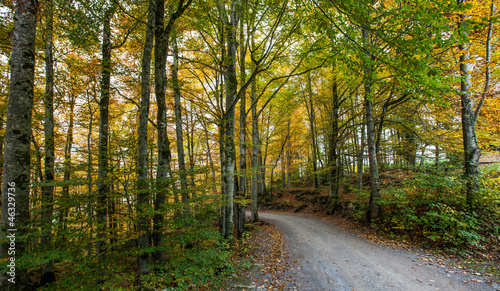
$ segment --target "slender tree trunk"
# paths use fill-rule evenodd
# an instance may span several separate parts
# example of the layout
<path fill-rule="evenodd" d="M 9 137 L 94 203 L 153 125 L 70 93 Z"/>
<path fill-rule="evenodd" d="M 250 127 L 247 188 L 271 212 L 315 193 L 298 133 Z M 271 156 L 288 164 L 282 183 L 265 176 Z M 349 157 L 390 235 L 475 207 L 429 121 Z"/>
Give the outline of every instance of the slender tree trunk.
<path fill-rule="evenodd" d="M 261 166 L 261 186 L 263 195 L 272 195 L 267 191 L 266 184 L 266 169 L 268 153 L 268 150 L 270 138 L 269 133 L 270 135 L 270 126 L 269 128 L 270 120 L 270 115 L 268 115 L 268 118 L 266 128 L 266 132 L 265 136 L 266 138 L 266 142 L 264 148 L 264 153 L 263 155 L 261 151 L 261 161 L 262 159 Z M 261 140 L 261 144 L 262 146 L 262 142 Z"/>
<path fill-rule="evenodd" d="M 54 168 L 55 153 L 54 138 L 54 111 L 53 107 L 54 99 L 54 84 L 53 49 L 53 12 L 54 4 L 52 0 L 48 0 L 46 4 L 46 21 L 45 44 L 45 72 L 46 76 L 45 93 L 45 98 L 44 102 L 45 108 L 44 137 L 45 135 L 45 159 L 44 163 L 45 169 L 45 183 L 42 189 L 42 233 L 41 246 L 46 251 L 52 250 L 52 218 L 53 214 L 54 176 L 55 169 Z M 47 265 L 42 266 L 41 273 L 41 286 L 49 284 L 55 281 L 54 267 L 52 259 Z"/>
<path fill-rule="evenodd" d="M 188 159 L 189 169 L 188 169 L 190 180 L 190 184 L 194 189 L 195 183 L 195 175 L 194 168 L 196 160 L 195 153 L 195 143 L 194 139 L 195 131 L 195 125 L 194 114 L 190 114 L 187 119 L 191 121 L 189 123 L 188 138 Z M 196 198 L 195 197 L 196 192 L 192 192 L 192 198 Z"/>
<path fill-rule="evenodd" d="M 225 82 L 225 110 L 223 120 L 224 134 L 223 138 L 224 148 L 224 157 L 223 162 L 224 166 L 223 179 L 223 187 L 225 187 L 225 196 L 223 199 L 223 208 L 225 208 L 225 231 L 223 234 L 224 238 L 230 238 L 233 233 L 233 214 L 234 216 L 233 202 L 235 190 L 235 176 L 236 152 L 234 139 L 235 133 L 235 103 L 237 99 L 237 94 L 238 82 L 236 74 L 236 66 L 237 44 L 236 33 L 240 15 L 240 4 L 238 0 L 231 1 L 231 11 L 228 19 L 226 14 L 224 5 L 218 2 L 219 8 L 223 15 L 225 25 L 227 53 L 226 58 L 226 70 L 224 78 Z"/>
<path fill-rule="evenodd" d="M 252 169 L 251 190 L 251 221 L 256 222 L 259 220 L 258 215 L 257 203 L 258 199 L 258 164 L 259 142 L 258 123 L 256 95 L 256 80 L 254 79 L 251 85 L 251 100 L 252 106 L 251 110 L 252 116 L 252 146 L 251 165 Z"/>
<path fill-rule="evenodd" d="M 246 92 L 243 90 L 240 102 L 240 126 L 239 139 L 240 144 L 239 161 L 240 165 L 239 186 L 237 199 L 246 199 L 246 172 L 247 168 L 246 163 L 246 151 L 247 147 L 246 142 L 246 120 L 247 116 L 246 109 Z M 240 23 L 240 78 L 242 84 L 246 83 L 246 68 L 245 64 L 246 52 L 245 40 L 243 30 L 243 20 Z M 240 203 L 235 203 L 235 221 L 236 233 L 238 240 L 242 235 L 244 230 L 245 216 L 245 207 Z"/>
<path fill-rule="evenodd" d="M 339 100 L 337 84 L 337 80 L 335 74 L 335 68 L 333 73 L 332 92 L 332 110 L 331 114 L 332 122 L 329 152 L 329 170 L 330 190 L 329 201 L 330 199 L 331 210 L 334 211 L 337 206 L 338 202 L 339 192 L 339 171 L 337 146 L 339 131 L 338 123 L 339 117 Z"/>
<path fill-rule="evenodd" d="M 260 195 L 264 198 L 265 193 L 264 172 L 264 166 L 262 151 L 262 141 L 259 135 L 258 143 L 259 141 L 258 148 L 258 182 L 257 186 L 258 190 L 258 195 Z"/>
<path fill-rule="evenodd" d="M 380 198 L 380 190 L 379 177 L 376 154 L 375 147 L 374 119 L 373 116 L 373 96 L 372 92 L 373 78 L 372 65 L 367 62 L 372 61 L 371 55 L 367 52 L 366 57 L 366 62 L 364 69 L 365 78 L 364 82 L 365 92 L 365 105 L 367 138 L 369 157 L 370 179 L 370 183 L 371 191 L 369 207 L 367 214 L 367 219 L 370 220 L 375 217 L 380 217 L 382 212 L 382 208 L 378 201 Z M 369 32 L 363 28 L 362 32 L 365 45 L 368 47 L 370 40 Z"/>
<path fill-rule="evenodd" d="M 165 14 L 165 0 L 155 0 L 155 42 L 154 47 L 155 69 L 155 92 L 157 104 L 157 117 L 158 161 L 156 181 L 157 192 L 154 204 L 155 213 L 153 219 L 153 243 L 156 248 L 161 247 L 163 240 L 164 216 L 162 211 L 165 205 L 168 185 L 168 179 L 172 177 L 171 172 L 170 163 L 171 159 L 170 144 L 167 134 L 166 102 L 165 98 L 167 82 L 166 71 L 166 64 L 170 33 L 172 31 L 175 20 L 180 17 L 191 3 L 193 0 L 189 0 L 185 5 L 183 0 L 179 1 L 177 9 L 175 13 L 171 14 L 166 26 L 164 26 Z M 164 252 L 157 249 L 153 255 L 154 261 L 161 267 L 164 261 Z"/>
<path fill-rule="evenodd" d="M 207 154 L 210 167 L 211 171 L 212 187 L 212 193 L 216 193 L 217 192 L 216 183 L 216 177 L 215 168 L 212 157 L 211 152 L 209 140 L 208 129 L 206 125 L 206 123 L 202 118 L 202 124 L 204 128 L 207 151 Z"/>
<path fill-rule="evenodd" d="M 225 130 L 223 124 L 218 124 L 219 135 L 220 153 L 221 175 L 221 199 L 222 197 L 221 206 L 221 213 L 220 234 L 224 237 L 226 233 L 226 222 L 227 216 L 226 214 L 227 210 L 226 201 L 225 202 L 226 196 L 225 178 L 226 169 L 225 160 L 225 140 L 224 142 L 225 134 Z"/>
<path fill-rule="evenodd" d="M 281 165 L 282 165 L 281 178 L 281 188 L 284 189 L 286 188 L 286 164 L 285 159 L 283 159 Z"/>
<path fill-rule="evenodd" d="M 357 199 L 359 203 L 361 199 L 361 194 L 363 179 L 364 158 L 365 134 L 365 122 L 362 122 L 361 131 L 360 141 L 360 145 L 357 162 L 357 190 L 358 192 Z"/>
<path fill-rule="evenodd" d="M 307 74 L 307 82 L 306 84 L 308 96 L 309 97 L 306 102 L 306 107 L 308 110 L 310 129 L 311 133 L 312 151 L 313 176 L 314 186 L 316 189 L 319 188 L 318 178 L 317 171 L 317 147 L 315 133 L 315 116 L 313 100 L 312 81 L 311 74 L 309 71 Z"/>
<path fill-rule="evenodd" d="M 111 39 L 111 20 L 114 14 L 115 7 L 113 4 L 112 7 L 107 8 L 105 13 L 102 37 L 102 65 L 101 96 L 99 104 L 100 113 L 99 132 L 99 140 L 98 175 L 98 180 L 97 185 L 98 191 L 97 208 L 98 230 L 98 239 L 96 247 L 101 263 L 104 258 L 103 254 L 107 239 L 106 235 L 107 223 L 107 207 L 109 192 L 108 174 L 109 170 L 108 142 L 109 136 L 109 112 L 110 90 L 111 64 L 111 52 L 112 48 Z"/>
<path fill-rule="evenodd" d="M 90 242 L 92 242 L 93 232 L 93 219 L 92 221 L 93 213 L 93 204 L 94 204 L 92 187 L 93 183 L 92 172 L 92 150 L 91 152 L 92 146 L 92 131 L 94 112 L 96 111 L 92 111 L 90 96 L 87 95 L 88 98 L 87 103 L 90 116 L 89 121 L 89 127 L 87 137 L 87 161 L 88 159 L 87 168 L 87 180 L 88 194 L 87 209 L 88 215 L 89 227 L 91 231 L 89 231 L 89 235 L 88 254 L 90 254 L 92 250 L 92 246 Z"/>
<path fill-rule="evenodd" d="M 382 157 L 380 153 L 380 148 L 382 137 L 383 127 L 385 119 L 385 116 L 387 112 L 389 102 L 385 102 L 383 106 L 382 107 L 382 112 L 380 116 L 380 121 L 379 119 L 376 135 L 375 150 L 377 158 L 378 165 L 380 165 L 382 173 L 384 171 L 383 168 L 384 168 L 382 160 Z"/>
<path fill-rule="evenodd" d="M 286 153 L 287 153 L 287 179 L 287 183 L 286 187 L 289 189 L 291 188 L 292 170 L 292 161 L 291 146 L 290 144 L 287 144 L 288 149 Z"/>
<path fill-rule="evenodd" d="M 166 59 L 168 47 L 168 36 L 165 35 L 164 26 L 165 0 L 156 0 L 154 58 L 155 56 L 155 90 L 157 105 L 157 135 L 158 155 L 156 179 L 156 197 L 154 201 L 154 207 L 155 213 L 153 219 L 153 242 L 156 249 L 153 255 L 154 260 L 160 267 L 164 261 L 164 252 L 157 249 L 162 246 L 163 238 L 163 226 L 164 216 L 162 212 L 166 199 L 166 194 L 168 186 L 167 180 L 171 157 L 170 145 L 166 130 L 167 123 L 165 93 L 166 95 Z"/>
<path fill-rule="evenodd" d="M 460 93 L 462 108 L 462 126 L 464 153 L 465 167 L 464 176 L 466 180 L 466 204 L 468 209 L 473 209 L 477 201 L 480 190 L 479 179 L 479 166 L 480 150 L 477 143 L 475 129 L 474 111 L 471 96 L 471 77 L 472 67 L 468 41 L 464 41 L 459 44 L 459 49 L 462 53 L 459 58 L 461 79 Z M 468 18 L 465 14 L 461 14 L 458 28 L 460 35 L 466 38 L 468 34 Z M 457 0 L 458 5 L 464 5 L 466 0 Z"/>
<path fill-rule="evenodd" d="M 185 159 L 183 137 L 182 121 L 181 94 L 179 81 L 178 77 L 179 61 L 177 42 L 177 36 L 175 33 L 172 38 L 173 40 L 173 57 L 172 80 L 174 95 L 175 118 L 176 130 L 176 141 L 178 156 L 179 174 L 180 178 L 182 203 L 184 204 L 183 209 L 183 224 L 185 228 L 189 227 L 188 218 L 190 214 L 188 186 L 186 166 L 185 165 Z M 188 145 L 189 152 L 190 170 L 192 179 L 192 187 L 194 187 L 194 146 L 193 148 L 194 140 L 194 136 L 191 136 L 191 141 Z M 191 119 L 191 135 L 194 135 L 194 120 Z M 186 248 L 192 248 L 192 240 L 186 243 Z M 189 142 L 189 134 L 188 136 L 188 140 Z"/>
<path fill-rule="evenodd" d="M 37 12 L 37 1 L 15 1 L 16 6 L 12 36 L 11 77 L 5 136 L 4 169 L 2 187 L 2 205 L 0 225 L 1 227 L 0 234 L 4 242 L 13 237 L 17 237 L 15 254 L 9 253 L 9 246 L 6 242 L 1 245 L 0 256 L 4 262 L 10 261 L 14 258 L 18 258 L 19 254 L 24 254 L 28 244 L 26 239 L 20 241 L 19 237 L 28 234 L 29 214 L 30 154 L 31 121 L 34 89 L 35 39 Z M 26 269 L 16 269 L 15 274 L 7 273 L 10 268 L 6 262 L 0 266 L 0 290 L 30 290 L 29 281 Z M 14 216 L 8 215 L 14 212 Z"/>
<path fill-rule="evenodd" d="M 178 50 L 177 45 L 176 36 L 173 36 L 173 57 L 172 80 L 174 93 L 175 113 L 176 137 L 177 144 L 178 161 L 181 191 L 182 202 L 187 204 L 189 197 L 187 190 L 187 175 L 185 163 L 185 157 L 184 150 L 182 122 L 181 101 L 180 99 L 181 95 L 180 87 L 178 77 Z"/>
<path fill-rule="evenodd" d="M 141 285 L 141 276 L 145 274 L 149 273 L 149 253 L 144 250 L 149 247 L 150 219 L 149 215 L 144 215 L 148 208 L 150 199 L 149 194 L 150 189 L 148 178 L 148 121 L 150 102 L 150 89 L 151 61 L 154 38 L 155 12 L 155 0 L 149 0 L 148 16 L 145 36 L 145 40 L 142 59 L 141 76 L 141 102 L 138 133 L 138 166 L 137 173 L 138 177 L 137 184 L 137 199 L 136 212 L 138 216 L 138 227 L 139 235 L 137 240 L 139 249 L 142 251 L 138 256 L 138 265 L 136 285 Z"/>
<path fill-rule="evenodd" d="M 287 142 L 286 147 L 286 188 L 289 189 L 291 188 L 291 166 L 292 162 L 291 149 L 291 142 Z M 287 130 L 288 134 L 290 134 L 291 128 L 291 121 L 289 118 L 287 125 Z"/>
<path fill-rule="evenodd" d="M 69 181 L 71 177 L 71 155 L 73 140 L 74 120 L 74 116 L 75 96 L 70 92 L 69 109 L 70 109 L 69 116 L 69 123 L 64 152 L 64 156 L 63 169 L 64 173 L 63 178 L 63 185 L 62 189 L 61 198 L 62 205 L 58 206 L 62 208 L 60 216 L 61 223 L 62 225 L 61 227 L 64 231 L 66 228 L 66 219 L 68 215 L 69 209 L 69 199 L 70 201 L 69 192 Z"/>

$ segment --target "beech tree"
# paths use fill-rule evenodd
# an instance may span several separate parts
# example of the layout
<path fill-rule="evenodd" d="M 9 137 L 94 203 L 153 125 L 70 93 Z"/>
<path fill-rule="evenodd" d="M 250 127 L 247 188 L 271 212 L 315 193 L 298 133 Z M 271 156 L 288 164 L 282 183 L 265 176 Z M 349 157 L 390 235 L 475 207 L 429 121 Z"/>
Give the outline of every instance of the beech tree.
<path fill-rule="evenodd" d="M 46 20 L 45 43 L 45 66 L 46 74 L 45 97 L 45 118 L 44 122 L 45 150 L 45 154 L 44 169 L 45 167 L 44 181 L 46 184 L 42 189 L 42 195 L 43 223 L 42 238 L 41 242 L 42 246 L 48 250 L 52 249 L 52 226 L 54 185 L 53 187 L 55 167 L 54 162 L 55 158 L 54 137 L 54 112 L 53 108 L 54 98 L 54 77 L 53 54 L 53 32 L 54 4 L 52 0 L 46 2 Z M 42 285 L 55 282 L 54 268 L 52 259 L 46 266 L 42 267 L 41 278 Z"/>
<path fill-rule="evenodd" d="M 185 1 L 181 0 L 177 3 L 176 10 L 168 19 L 165 24 L 165 0 L 156 0 L 155 9 L 155 43 L 154 52 L 155 68 L 154 72 L 155 76 L 155 94 L 158 108 L 157 115 L 158 161 L 156 183 L 157 191 L 154 206 L 155 213 L 153 219 L 153 242 L 155 246 L 160 247 L 163 241 L 163 230 L 164 216 L 161 212 L 166 201 L 166 196 L 168 189 L 168 179 L 172 177 L 170 162 L 171 158 L 170 146 L 170 142 L 167 135 L 167 123 L 165 93 L 167 84 L 166 69 L 167 54 L 169 46 L 169 39 L 175 22 L 191 4 L 192 0 Z M 158 249 L 153 255 L 154 260 L 159 264 L 163 263 L 164 259 L 164 252 Z"/>
<path fill-rule="evenodd" d="M 6 124 L 2 192 L 1 230 L 2 242 L 0 257 L 7 259 L 15 264 L 15 260 L 28 248 L 26 238 L 20 239 L 28 233 L 29 215 L 30 158 L 31 122 L 33 102 L 35 57 L 35 40 L 37 13 L 37 5 L 36 1 L 25 0 L 27 1 L 16 1 L 14 23 L 12 34 L 11 77 Z M 27 269 L 16 269 L 15 273 L 9 275 L 6 265 L 2 265 L 0 279 L 0 285 L 3 290 L 24 290 L 29 288 Z M 16 248 L 14 253 L 8 251 L 9 247 L 7 237 L 16 237 Z"/>
<path fill-rule="evenodd" d="M 150 86 L 151 64 L 151 59 L 153 48 L 154 33 L 155 17 L 156 13 L 155 8 L 156 0 L 149 0 L 144 46 L 141 67 L 141 91 L 140 110 L 138 134 L 138 147 L 137 188 L 137 213 L 142 213 L 138 220 L 138 229 L 140 233 L 138 240 L 138 245 L 142 252 L 138 257 L 138 270 L 137 274 L 138 278 L 138 285 L 142 285 L 140 279 L 142 275 L 149 273 L 149 255 L 145 250 L 149 244 L 149 228 L 150 220 L 148 216 L 143 213 L 148 211 L 147 205 L 149 201 L 149 190 L 150 190 L 148 178 L 148 128 L 150 100 Z"/>

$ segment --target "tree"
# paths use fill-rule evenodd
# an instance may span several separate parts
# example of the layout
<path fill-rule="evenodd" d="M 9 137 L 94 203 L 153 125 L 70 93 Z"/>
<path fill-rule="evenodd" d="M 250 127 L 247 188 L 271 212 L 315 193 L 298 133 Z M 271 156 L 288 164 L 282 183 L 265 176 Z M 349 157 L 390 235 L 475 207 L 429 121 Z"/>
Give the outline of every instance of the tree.
<path fill-rule="evenodd" d="M 99 125 L 99 139 L 98 178 L 97 208 L 98 228 L 98 239 L 96 247 L 101 263 L 103 263 L 104 256 L 103 252 L 106 244 L 107 204 L 110 185 L 108 179 L 108 167 L 109 161 L 108 150 L 109 128 L 109 112 L 110 90 L 111 72 L 112 68 L 111 59 L 112 46 L 111 37 L 111 21 L 117 7 L 113 4 L 105 8 L 105 14 L 103 22 L 102 36 L 101 85 L 101 95 L 99 103 L 100 116 Z"/>
<path fill-rule="evenodd" d="M 53 108 L 54 98 L 54 81 L 53 46 L 53 30 L 54 4 L 52 0 L 48 0 L 46 4 L 45 60 L 46 81 L 45 94 L 45 120 L 44 124 L 45 138 L 45 174 L 44 180 L 45 184 L 42 189 L 43 232 L 41 241 L 42 247 L 48 250 L 52 249 L 52 227 L 54 183 L 54 161 L 55 157 L 54 140 L 54 112 Z M 41 285 L 53 283 L 55 280 L 54 267 L 51 259 L 48 264 L 42 267 L 41 274 Z"/>
<path fill-rule="evenodd" d="M 233 206 L 233 202 L 235 191 L 235 175 L 236 153 L 234 138 L 235 134 L 235 106 L 238 99 L 238 83 L 236 71 L 237 40 L 236 35 L 239 21 L 241 14 L 241 3 L 237 0 L 232 0 L 229 13 L 223 3 L 219 1 L 217 5 L 224 25 L 224 29 L 226 40 L 225 73 L 224 77 L 225 85 L 225 108 L 222 121 L 223 133 L 221 138 L 223 151 L 223 159 L 222 172 L 223 186 L 225 189 L 225 196 L 223 197 L 222 214 L 222 231 L 223 237 L 227 239 L 232 236 L 233 230 L 233 215 L 234 211 Z"/>
<path fill-rule="evenodd" d="M 138 232 L 139 230 L 138 247 L 142 252 L 138 257 L 137 284 L 141 285 L 141 276 L 145 274 L 149 273 L 149 253 L 144 250 L 148 248 L 149 242 L 149 230 L 150 220 L 148 215 L 142 214 L 148 210 L 149 198 L 149 193 L 150 189 L 148 179 L 148 128 L 150 100 L 150 86 L 151 64 L 151 59 L 153 47 L 155 18 L 155 0 L 149 0 L 145 37 L 141 68 L 141 91 L 140 110 L 138 134 L 138 153 L 137 184 L 137 213 L 141 215 L 138 219 Z"/>
<path fill-rule="evenodd" d="M 367 219 L 370 220 L 374 217 L 380 217 L 383 208 L 379 205 L 380 193 L 380 185 L 375 147 L 374 117 L 373 116 L 373 97 L 372 92 L 373 78 L 372 71 L 374 66 L 370 63 L 374 60 L 370 52 L 370 36 L 367 28 L 363 28 L 362 33 L 365 47 L 367 51 L 364 61 L 364 90 L 365 88 L 364 97 L 365 110 L 366 132 L 367 142 L 369 158 L 370 180 L 371 191 L 369 207 L 367 214 Z"/>
<path fill-rule="evenodd" d="M 179 82 L 178 74 L 179 66 L 179 53 L 177 43 L 177 36 L 175 32 L 172 38 L 173 38 L 173 57 L 172 78 L 172 82 L 174 94 L 175 119 L 176 137 L 180 181 L 182 202 L 186 204 L 189 199 L 187 180 L 187 175 L 185 161 L 184 147 L 183 138 L 182 119 L 181 96 L 181 90 Z M 187 212 L 189 208 L 185 208 Z"/>
<path fill-rule="evenodd" d="M 169 39 L 175 22 L 191 4 L 192 0 L 185 1 L 181 0 L 177 3 L 176 11 L 171 14 L 165 26 L 165 0 L 156 0 L 155 9 L 155 45 L 154 49 L 155 69 L 155 94 L 158 108 L 157 113 L 158 164 L 157 168 L 156 185 L 157 194 L 154 203 L 155 213 L 153 219 L 153 243 L 157 248 L 161 246 L 163 241 L 163 228 L 164 216 L 162 212 L 166 199 L 167 183 L 167 179 L 172 177 L 171 174 L 170 162 L 171 158 L 170 145 L 166 130 L 167 126 L 165 93 L 167 84 L 166 69 L 167 54 L 169 45 Z M 164 260 L 164 252 L 158 249 L 154 252 L 153 257 L 156 262 L 161 265 Z"/>
<path fill-rule="evenodd" d="M 27 248 L 27 242 L 19 238 L 27 234 L 29 219 L 30 152 L 31 122 L 33 102 L 35 55 L 35 40 L 37 13 L 37 1 L 26 0 L 16 2 L 12 40 L 11 71 L 11 77 L 5 136 L 4 165 L 2 188 L 1 234 L 4 242 L 1 247 L 0 257 L 8 260 L 15 265 L 15 261 Z M 4 290 L 24 290 L 29 288 L 29 284 L 26 269 L 16 269 L 15 274 L 8 274 L 3 264 L 0 276 L 0 287 Z M 7 241 L 8 237 L 16 237 L 16 253 L 9 252 Z"/>
<path fill-rule="evenodd" d="M 460 37 L 459 45 L 458 46 L 461 53 L 459 60 L 461 83 L 460 87 L 461 109 L 464 155 L 464 174 L 466 181 L 466 206 L 472 209 L 477 201 L 480 189 L 479 180 L 479 159 L 481 154 L 477 142 L 475 128 L 475 115 L 472 103 L 471 81 L 472 61 L 470 56 L 468 35 L 469 31 L 467 16 L 465 13 L 460 13 L 459 18 L 458 29 Z M 464 6 L 466 2 L 465 0 L 457 0 L 458 6 Z"/>

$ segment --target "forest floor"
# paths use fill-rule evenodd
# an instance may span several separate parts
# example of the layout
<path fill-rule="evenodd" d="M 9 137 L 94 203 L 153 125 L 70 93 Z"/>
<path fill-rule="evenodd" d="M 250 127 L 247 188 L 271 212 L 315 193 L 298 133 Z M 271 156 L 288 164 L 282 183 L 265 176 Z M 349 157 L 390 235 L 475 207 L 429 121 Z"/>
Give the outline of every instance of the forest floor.
<path fill-rule="evenodd" d="M 385 290 L 393 287 L 400 290 L 500 290 L 500 281 L 491 274 L 479 272 L 462 263 L 460 259 L 452 255 L 438 254 L 425 251 L 407 242 L 396 241 L 384 236 L 370 228 L 340 215 L 327 215 L 322 202 L 327 196 L 326 190 L 321 192 L 303 188 L 277 192 L 278 199 L 262 203 L 264 209 L 274 209 L 270 212 L 261 210 L 260 215 L 264 223 L 250 225 L 251 234 L 246 243 L 248 248 L 249 268 L 238 273 L 231 290 Z"/>

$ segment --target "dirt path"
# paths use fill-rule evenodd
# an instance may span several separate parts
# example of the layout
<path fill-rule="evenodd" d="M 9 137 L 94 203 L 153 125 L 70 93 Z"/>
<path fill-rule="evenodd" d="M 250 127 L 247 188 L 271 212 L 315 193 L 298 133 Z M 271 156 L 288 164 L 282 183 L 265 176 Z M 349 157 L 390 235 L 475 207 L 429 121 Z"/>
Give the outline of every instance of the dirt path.
<path fill-rule="evenodd" d="M 279 230 L 285 234 L 285 239 L 289 246 L 290 260 L 295 263 L 292 267 L 297 270 L 294 280 L 302 285 L 298 290 L 435 290 L 500 290 L 498 286 L 490 286 L 484 282 L 484 278 L 480 276 L 459 274 L 441 263 L 420 260 L 421 254 L 400 249 L 394 249 L 371 242 L 363 238 L 357 237 L 346 231 L 339 230 L 334 224 L 307 217 L 275 213 L 269 213 L 261 212 L 259 217 L 275 225 Z"/>

